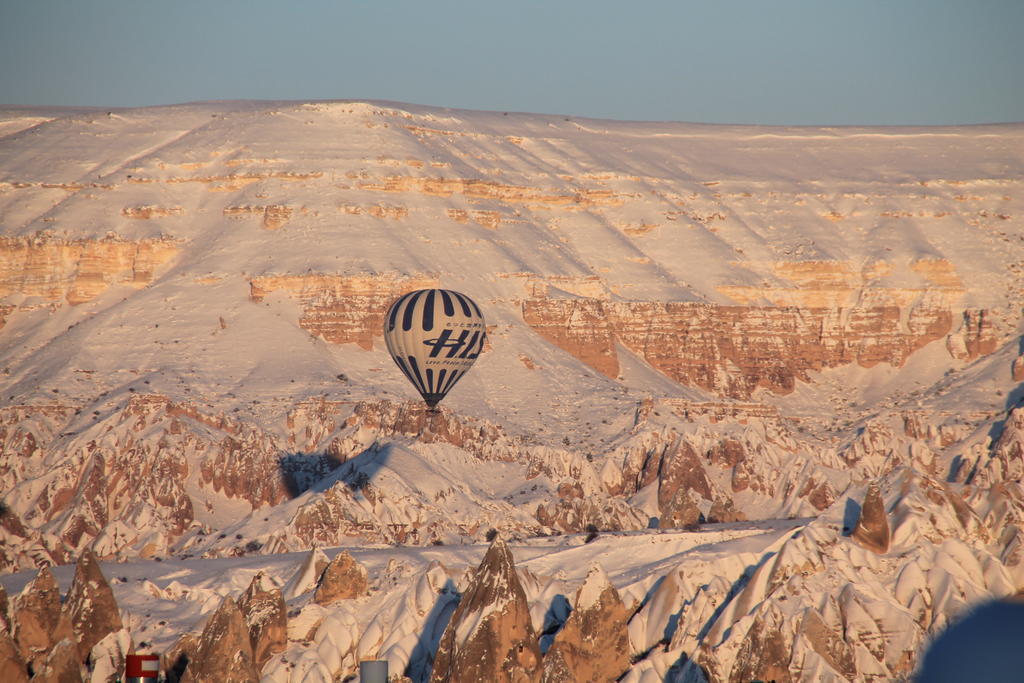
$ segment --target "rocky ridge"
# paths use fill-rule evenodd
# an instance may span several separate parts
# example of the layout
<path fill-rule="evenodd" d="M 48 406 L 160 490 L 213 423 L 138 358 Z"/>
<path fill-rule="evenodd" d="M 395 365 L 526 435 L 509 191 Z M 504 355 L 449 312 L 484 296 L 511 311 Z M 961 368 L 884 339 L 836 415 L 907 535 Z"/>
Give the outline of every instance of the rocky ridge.
<path fill-rule="evenodd" d="M 216 632 L 250 634 L 245 666 L 283 680 L 349 675 L 361 656 L 382 657 L 415 681 L 429 678 L 447 625 L 474 577 L 439 565 L 413 569 L 399 562 L 368 574 L 368 591 L 318 604 L 311 596 L 330 561 L 318 548 L 401 544 L 420 552 L 483 542 L 494 530 L 513 544 L 579 536 L 582 547 L 642 532 L 650 539 L 799 517 L 800 533 L 712 577 L 691 558 L 647 566 L 648 577 L 609 572 L 625 606 L 631 662 L 625 679 L 880 678 L 906 676 L 930 636 L 974 602 L 1020 590 L 1020 313 L 1024 297 L 1021 229 L 1022 135 L 1020 125 L 934 129 L 781 129 L 611 122 L 355 102 L 205 104 L 44 117 L 0 140 L 0 556 L 2 573 L 88 561 L 273 561 L 284 552 L 310 552 L 303 570 L 236 587 L 151 586 L 151 595 L 223 611 Z M 380 321 L 391 298 L 424 285 L 471 291 L 487 314 L 489 344 L 476 370 L 433 418 L 423 413 L 381 349 Z M 532 556 L 537 572 L 517 570 L 529 613 L 523 675 L 567 679 L 582 665 L 578 637 L 598 621 L 619 624 L 617 608 L 590 618 L 573 585 Z M 97 637 L 52 615 L 52 598 L 38 598 L 0 649 L 57 677 L 86 661 L 80 649 Z M 119 630 L 91 644 L 89 667 L 113 666 L 132 643 Z M 193 627 L 167 666 L 221 657 Z M 369 623 L 353 606 L 381 606 Z M 41 596 L 58 589 L 40 573 Z"/>

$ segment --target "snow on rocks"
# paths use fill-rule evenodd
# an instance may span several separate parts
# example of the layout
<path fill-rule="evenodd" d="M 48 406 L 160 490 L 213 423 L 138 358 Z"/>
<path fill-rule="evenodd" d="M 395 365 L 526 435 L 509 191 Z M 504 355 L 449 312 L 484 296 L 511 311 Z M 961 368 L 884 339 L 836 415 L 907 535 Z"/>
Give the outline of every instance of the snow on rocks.
<path fill-rule="evenodd" d="M 861 507 L 860 514 L 856 526 L 853 531 L 852 537 L 873 552 L 883 554 L 888 551 L 890 542 L 890 529 L 884 504 L 877 483 L 869 486 Z"/>
<path fill-rule="evenodd" d="M 316 604 L 323 605 L 329 605 L 339 600 L 355 598 L 365 594 L 368 587 L 367 572 L 365 567 L 359 563 L 346 551 L 342 549 L 329 563 L 319 578 L 313 599 Z"/>
<path fill-rule="evenodd" d="M 247 625 L 256 668 L 260 669 L 269 658 L 284 649 L 287 643 L 287 608 L 280 589 L 267 573 L 261 571 L 253 578 L 251 583 L 239 600 L 239 606 Z"/>
<path fill-rule="evenodd" d="M 89 683 L 106 683 L 112 680 L 116 680 L 124 673 L 126 655 L 135 651 L 133 640 L 130 632 L 126 628 L 107 635 L 93 646 L 88 659 L 90 671 Z"/>
<path fill-rule="evenodd" d="M 627 629 L 628 614 L 616 590 L 600 565 L 596 564 L 591 567 L 583 584 L 576 592 L 572 612 L 554 638 L 554 642 L 544 655 L 541 681 L 553 683 L 585 680 L 609 683 L 618 679 L 629 667 L 629 635 Z"/>
<path fill-rule="evenodd" d="M 220 606 L 208 619 L 195 645 L 194 656 L 190 656 L 184 674 L 180 680 L 184 683 L 197 683 L 214 680 L 230 683 L 253 683 L 259 680 L 259 671 L 256 667 L 248 627 L 236 601 L 230 597 L 225 597 Z"/>
<path fill-rule="evenodd" d="M 282 590 L 282 594 L 286 600 L 290 600 L 314 589 L 330 561 L 324 552 L 317 547 L 307 552 L 303 561 L 295 571 Z"/>
<path fill-rule="evenodd" d="M 280 612 L 272 583 L 284 583 L 289 641 L 264 666 L 273 681 L 350 676 L 360 657 L 381 657 L 418 682 L 427 678 L 462 589 L 468 593 L 489 528 L 516 542 L 530 621 L 549 647 L 589 597 L 568 610 L 585 566 L 598 559 L 629 605 L 633 663 L 625 680 L 760 676 L 830 679 L 903 676 L 929 637 L 979 600 L 1019 591 L 1024 582 L 1020 380 L 1021 126 L 827 130 L 586 121 L 531 115 L 449 111 L 394 103 L 197 103 L 121 112 L 112 118 L 85 112 L 0 112 L 15 133 L 0 140 L 0 210 L 8 221 L 0 245 L 0 491 L 0 573 L 71 563 L 90 550 L 132 579 L 111 583 L 140 642 L 140 614 L 160 615 L 144 637 L 168 641 L 253 586 Z M 388 299 L 420 286 L 449 286 L 473 293 L 489 317 L 487 350 L 438 415 L 428 416 L 383 351 L 378 330 Z M 72 624 L 60 623 L 59 588 L 71 583 L 70 567 L 11 599 L 11 641 L 19 657 L 64 656 Z M 335 546 L 368 560 L 368 593 L 318 606 L 312 593 Z M 889 522 L 889 542 L 866 545 L 848 512 L 877 480 L 883 513 L 865 501 L 862 519 Z M 465 619 L 458 634 L 469 643 L 506 605 Z M 186 634 L 164 668 L 200 646 Z M 999 178 L 992 177 L 992 141 L 1004 151 Z M 737 526 L 760 536 L 737 543 Z M 20 591 L 27 577 L 3 577 Z"/>
<path fill-rule="evenodd" d="M 11 602 L 11 632 L 18 647 L 18 653 L 22 661 L 34 667 L 44 660 L 48 653 L 57 643 L 66 639 L 75 646 L 74 658 L 77 662 L 77 644 L 73 631 L 73 627 L 66 614 L 61 608 L 61 598 L 59 589 L 51 571 L 44 566 L 37 574 Z"/>
<path fill-rule="evenodd" d="M 813 675 L 836 679 L 909 676 L 931 635 L 939 632 L 973 605 L 1018 590 L 987 540 L 1003 533 L 999 526 L 978 528 L 968 535 L 943 485 L 911 472 L 894 472 L 868 488 L 868 496 L 886 500 L 905 525 L 909 516 L 921 517 L 913 527 L 917 532 L 916 542 L 895 540 L 888 551 L 865 551 L 854 544 L 854 539 L 841 535 L 835 522 L 826 517 L 810 523 L 767 555 L 748 578 L 741 577 L 723 597 L 725 585 L 712 583 L 697 590 L 695 598 L 675 597 L 668 604 L 681 606 L 674 638 L 648 654 L 649 664 L 639 664 L 625 680 L 642 680 L 642 671 L 672 671 L 669 680 L 686 680 L 696 663 L 712 676 L 732 680 L 768 679 L 797 680 Z M 936 497 L 941 507 L 917 511 L 920 497 Z M 1024 506 L 1017 502 L 1002 521 L 1024 512 Z M 710 619 L 705 595 L 718 594 Z M 655 623 L 668 625 L 672 617 L 659 616 Z"/>
<path fill-rule="evenodd" d="M 113 593 L 99 566 L 96 556 L 90 550 L 82 554 L 78 561 L 73 582 L 65 598 L 62 609 L 72 624 L 79 650 L 79 660 L 85 661 L 96 644 L 112 633 L 120 631 L 122 627 L 122 619 Z"/>
<path fill-rule="evenodd" d="M 541 659 L 537 636 L 533 628 L 526 597 L 515 570 L 514 560 L 505 542 L 497 537 L 489 548 L 461 599 L 441 639 L 431 676 L 431 681 L 469 681 L 490 680 L 494 681 L 535 680 L 540 669 Z"/>

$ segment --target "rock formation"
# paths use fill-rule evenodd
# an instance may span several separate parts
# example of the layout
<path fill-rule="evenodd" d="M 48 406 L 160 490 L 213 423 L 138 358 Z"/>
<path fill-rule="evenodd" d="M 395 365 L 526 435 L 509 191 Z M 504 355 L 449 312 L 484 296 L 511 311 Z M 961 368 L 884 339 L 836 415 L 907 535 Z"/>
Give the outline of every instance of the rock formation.
<path fill-rule="evenodd" d="M 595 564 L 589 571 L 583 585 L 576 592 L 572 612 L 544 657 L 541 681 L 545 683 L 567 683 L 573 681 L 587 681 L 609 683 L 617 680 L 629 667 L 629 638 L 627 628 L 628 614 L 616 590 L 601 567 Z"/>
<path fill-rule="evenodd" d="M 783 617 L 777 610 L 767 609 L 757 616 L 742 643 L 736 657 L 736 663 L 729 676 L 729 683 L 745 683 L 755 680 L 770 680 L 779 683 L 789 683 L 794 680 L 790 673 L 789 664 L 792 651 L 791 633 Z"/>
<path fill-rule="evenodd" d="M 231 597 L 225 597 L 218 608 L 208 619 L 198 642 L 194 657 L 190 657 L 182 679 L 182 683 L 255 683 L 260 677 L 256 666 L 247 624 L 237 604 Z"/>
<path fill-rule="evenodd" d="M 511 551 L 502 539 L 496 538 L 489 547 L 443 634 L 430 678 L 434 683 L 482 681 L 514 682 L 538 680 L 541 672 L 541 658 L 536 634 L 532 625 L 525 594 L 516 572 Z"/>
<path fill-rule="evenodd" d="M 0 680 L 12 683 L 23 683 L 29 680 L 26 665 L 20 654 L 9 630 L 0 628 Z"/>
<path fill-rule="evenodd" d="M 287 600 L 294 598 L 316 588 L 319 581 L 330 561 L 320 548 L 313 548 L 307 553 L 302 562 L 282 590 L 283 597 Z"/>
<path fill-rule="evenodd" d="M 373 349 L 375 338 L 378 344 L 382 343 L 384 315 L 392 302 L 406 292 L 418 289 L 440 287 L 438 278 L 428 276 L 357 276 L 349 277 L 322 275 L 255 277 L 250 282 L 250 296 L 253 302 L 260 302 L 271 293 L 281 291 L 295 299 L 303 309 L 298 325 L 313 335 L 337 344 L 354 343 L 367 350 Z"/>
<path fill-rule="evenodd" d="M 868 488 L 860 511 L 860 515 L 855 528 L 852 533 L 853 538 L 867 548 L 882 555 L 888 551 L 890 543 L 890 530 L 885 506 L 877 483 L 873 482 Z"/>
<path fill-rule="evenodd" d="M 73 305 L 90 301 L 114 283 L 123 283 L 138 288 L 148 285 L 160 267 L 172 259 L 178 253 L 178 244 L 173 240 L 150 240 L 132 241 L 119 238 L 67 240 L 43 233 L 33 238 L 0 238 L 0 298 L 16 293 L 38 296 L 51 301 L 64 300 Z"/>
<path fill-rule="evenodd" d="M 280 589 L 269 578 L 264 572 L 259 572 L 253 579 L 246 591 L 241 597 L 238 604 L 247 625 L 256 669 L 260 670 L 271 656 L 285 649 L 287 645 L 287 608 Z"/>
<path fill-rule="evenodd" d="M 82 669 L 78 656 L 78 647 L 72 638 L 64 638 L 55 644 L 38 666 L 33 667 L 34 673 L 31 680 L 40 683 L 80 683 L 83 679 Z"/>
<path fill-rule="evenodd" d="M 105 563 L 145 558 L 191 560 L 311 551 L 282 594 L 299 612 L 288 648 L 264 662 L 278 677 L 348 677 L 362 656 L 383 657 L 415 679 L 427 674 L 436 652 L 445 676 L 540 675 L 529 624 L 499 547 L 463 598 L 458 627 L 437 647 L 466 579 L 435 566 L 407 595 L 392 595 L 411 575 L 397 561 L 357 600 L 335 599 L 328 579 L 312 594 L 329 563 L 318 547 L 440 544 L 459 560 L 493 528 L 537 543 L 585 543 L 589 527 L 603 532 L 581 555 L 619 543 L 608 531 L 647 529 L 644 539 L 683 547 L 694 539 L 670 528 L 750 518 L 755 524 L 699 529 L 709 539 L 751 532 L 718 557 L 698 545 L 629 585 L 614 577 L 630 607 L 627 681 L 682 678 L 901 679 L 909 676 L 923 644 L 976 602 L 1024 587 L 1024 417 L 1020 336 L 1024 283 L 1024 126 L 949 127 L 936 130 L 713 127 L 685 124 L 600 121 L 354 102 L 199 103 L 120 112 L 0 110 L 0 492 L 0 574 L 72 562 L 87 548 Z M 413 288 L 441 285 L 472 291 L 487 315 L 489 344 L 478 374 L 458 387 L 439 414 L 427 414 L 380 347 L 382 317 L 390 300 Z M 9 604 L 10 627 L 0 629 L 0 664 L 58 670 L 63 660 L 115 663 L 128 642 L 120 630 L 83 652 L 95 619 L 75 587 L 63 612 L 54 578 L 43 572 Z M 265 576 L 247 590 L 245 617 L 211 619 L 254 648 L 240 666 L 254 668 L 280 645 L 281 603 Z M 533 628 L 555 637 L 545 611 L 577 586 L 541 572 L 523 581 Z M 241 586 L 182 587 L 115 583 L 114 589 L 189 602 L 193 615 Z M 583 665 L 568 626 L 543 667 L 556 680 Z M 184 636 L 164 667 L 199 672 L 213 645 Z M 866 481 L 878 482 L 852 538 L 842 534 L 844 503 Z M 760 553 L 742 551 L 774 531 L 782 535 Z M 145 634 L 169 642 L 176 626 L 162 625 Z M 349 613 L 363 605 L 384 606 L 371 619 Z"/>
<path fill-rule="evenodd" d="M 123 629 L 117 632 L 111 633 L 95 645 L 90 652 L 89 661 L 90 680 L 105 683 L 115 683 L 122 678 L 125 671 L 127 655 L 136 651 L 132 636 L 128 629 Z"/>
<path fill-rule="evenodd" d="M 849 310 L 818 308 L 730 306 L 683 302 L 617 302 L 576 298 L 568 299 L 528 298 L 522 304 L 523 320 L 541 336 L 603 374 L 614 378 L 620 373 L 615 342 L 640 355 L 645 361 L 683 385 L 700 387 L 719 395 L 748 399 L 758 387 L 784 395 L 794 390 L 797 381 L 809 381 L 809 372 L 854 363 L 869 368 L 883 361 L 900 367 L 912 353 L 933 341 L 942 339 L 954 328 L 951 310 L 940 302 L 922 303 L 906 311 L 893 304 Z M 972 342 L 971 353 L 991 352 L 995 345 L 988 340 L 983 344 Z"/>
<path fill-rule="evenodd" d="M 68 639 L 77 647 L 77 641 L 66 613 L 62 611 L 59 590 L 50 570 L 44 567 L 12 602 L 11 611 L 12 631 L 20 658 L 35 670 L 45 659 L 55 645 L 64 639 Z M 78 661 L 76 648 L 75 653 L 76 663 Z"/>
<path fill-rule="evenodd" d="M 195 660 L 199 651 L 200 634 L 190 632 L 182 634 L 171 648 L 161 654 L 160 669 L 171 683 L 178 683 L 184 675 L 189 663 Z"/>
<path fill-rule="evenodd" d="M 319 580 L 314 597 L 314 602 L 321 605 L 329 605 L 339 600 L 349 599 L 365 595 L 368 588 L 368 575 L 365 567 L 359 563 L 346 551 L 342 550 L 332 559 L 323 572 Z"/>
<path fill-rule="evenodd" d="M 81 556 L 78 561 L 74 578 L 63 605 L 63 610 L 72 626 L 78 647 L 79 661 L 86 662 L 94 646 L 110 634 L 122 629 L 121 615 L 112 591 L 100 568 L 94 552 L 86 550 Z"/>

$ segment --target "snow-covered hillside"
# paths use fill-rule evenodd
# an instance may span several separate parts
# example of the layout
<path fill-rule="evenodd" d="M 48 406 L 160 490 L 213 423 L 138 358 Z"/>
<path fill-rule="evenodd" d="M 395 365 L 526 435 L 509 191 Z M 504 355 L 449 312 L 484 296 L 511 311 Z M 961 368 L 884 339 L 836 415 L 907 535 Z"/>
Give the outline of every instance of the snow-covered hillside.
<path fill-rule="evenodd" d="M 548 647 L 589 628 L 587 620 L 623 618 L 631 649 L 626 680 L 907 676 L 927 639 L 976 601 L 1022 591 L 1022 308 L 1024 297 L 1024 124 L 931 128 L 792 128 L 625 122 L 363 102 L 218 102 L 124 110 L 0 110 L 0 535 L 0 562 L 11 603 L 38 566 L 72 564 L 89 549 L 96 554 L 123 612 L 162 614 L 159 629 L 125 617 L 132 637 L 166 652 L 228 597 L 239 599 L 260 569 L 262 587 L 289 593 L 285 654 L 260 662 L 271 681 L 351 674 L 360 658 L 380 656 L 423 680 L 494 530 L 509 546 L 491 564 L 514 557 L 540 659 L 517 655 L 516 669 L 562 681 L 590 657 L 579 643 Z M 388 304 L 408 290 L 440 286 L 465 292 L 482 306 L 489 342 L 474 368 L 431 417 L 385 351 L 381 327 Z M 304 552 L 341 547 L 368 568 L 369 594 L 322 607 L 291 581 Z M 880 490 L 893 539 L 882 548 L 853 532 L 869 482 Z M 452 643 L 522 627 L 477 614 Z M 566 622 L 580 588 L 580 617 Z M 54 570 L 67 591 L 72 568 Z"/>

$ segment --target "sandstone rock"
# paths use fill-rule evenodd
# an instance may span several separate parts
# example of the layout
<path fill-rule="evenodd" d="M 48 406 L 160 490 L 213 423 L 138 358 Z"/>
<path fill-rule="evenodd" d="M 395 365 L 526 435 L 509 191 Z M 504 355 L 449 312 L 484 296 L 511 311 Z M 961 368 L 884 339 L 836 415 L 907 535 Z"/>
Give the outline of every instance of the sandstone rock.
<path fill-rule="evenodd" d="M 773 605 L 755 618 L 736 656 L 736 662 L 729 676 L 730 683 L 746 683 L 753 680 L 772 681 L 779 683 L 788 683 L 794 680 L 789 670 L 789 662 L 791 654 L 791 634 L 785 626 L 785 620 Z"/>
<path fill-rule="evenodd" d="M 161 654 L 160 669 L 166 676 L 169 683 L 178 683 L 183 676 L 189 663 L 195 660 L 199 649 L 200 635 L 195 633 L 184 633 L 172 647 Z"/>
<path fill-rule="evenodd" d="M 254 661 L 253 651 L 244 617 L 233 599 L 226 596 L 220 606 L 208 620 L 200 637 L 194 658 L 190 658 L 181 681 L 185 683 L 256 683 L 260 677 Z"/>
<path fill-rule="evenodd" d="M 669 513 L 668 509 L 679 491 L 692 492 L 709 501 L 712 497 L 710 484 L 704 471 L 702 462 L 696 450 L 687 441 L 681 441 L 675 448 L 668 451 L 661 460 L 659 476 L 658 502 L 663 514 Z"/>
<path fill-rule="evenodd" d="M 239 607 L 246 621 L 257 669 L 260 669 L 273 654 L 283 651 L 287 645 L 287 608 L 280 589 L 272 583 L 265 573 L 261 571 L 253 579 L 248 588 L 239 601 Z"/>
<path fill-rule="evenodd" d="M 1012 380 L 1016 382 L 1020 382 L 1024 381 L 1024 355 L 1020 355 L 1012 362 L 1011 371 Z"/>
<path fill-rule="evenodd" d="M 556 634 L 554 642 L 544 657 L 541 681 L 547 683 L 581 681 L 609 683 L 618 679 L 630 665 L 630 647 L 627 626 L 628 614 L 616 590 L 601 567 L 596 565 L 590 569 L 583 585 L 576 592 L 573 610 L 562 629 Z"/>
<path fill-rule="evenodd" d="M 367 350 L 374 348 L 374 339 L 382 339 L 384 316 L 390 304 L 404 293 L 423 288 L 435 288 L 440 286 L 436 277 L 423 276 L 405 277 L 392 277 L 373 275 L 346 276 L 336 275 L 257 276 L 250 281 L 250 298 L 257 303 L 274 291 L 282 291 L 297 300 L 303 312 L 298 322 L 300 326 L 314 336 L 320 336 L 332 343 L 355 343 Z"/>
<path fill-rule="evenodd" d="M 868 302 L 849 308 L 782 306 L 733 306 L 688 302 L 628 301 L 616 302 L 584 297 L 557 299 L 545 295 L 525 299 L 522 306 L 523 320 L 541 336 L 609 377 L 617 377 L 619 367 L 615 346 L 617 341 L 677 382 L 736 398 L 748 398 L 759 387 L 782 395 L 793 391 L 796 381 L 809 381 L 809 372 L 854 363 L 868 368 L 882 361 L 900 367 L 913 352 L 930 342 L 944 337 L 952 328 L 953 316 L 948 304 L 939 296 L 903 311 L 895 304 Z M 964 354 L 971 357 L 992 351 L 990 326 L 984 310 L 965 315 Z"/>
<path fill-rule="evenodd" d="M 741 511 L 736 510 L 731 500 L 727 499 L 716 499 L 713 503 L 709 511 L 707 521 L 711 523 L 716 523 L 746 521 L 746 517 Z"/>
<path fill-rule="evenodd" d="M 0 299 L 16 292 L 56 301 L 63 299 L 72 304 L 77 304 L 92 300 L 112 284 L 123 283 L 139 288 L 150 283 L 157 269 L 177 255 L 178 247 L 174 240 L 165 239 L 132 241 L 119 238 L 68 240 L 54 237 L 45 233 L 38 233 L 29 237 L 0 239 Z"/>
<path fill-rule="evenodd" d="M 890 529 L 884 503 L 877 483 L 872 483 L 868 487 L 857 524 L 852 534 L 853 538 L 866 548 L 882 555 L 888 551 L 890 542 Z"/>
<path fill-rule="evenodd" d="M 740 462 L 746 460 L 747 455 L 743 444 L 733 439 L 726 438 L 714 445 L 706 454 L 707 459 L 712 463 L 731 467 L 735 466 Z"/>
<path fill-rule="evenodd" d="M 623 500 L 600 495 L 594 495 L 582 499 L 562 500 L 538 504 L 536 518 L 542 525 L 560 530 L 567 533 L 580 533 L 592 528 L 610 531 L 645 529 L 647 525 L 647 517 Z"/>
<path fill-rule="evenodd" d="M 44 567 L 13 601 L 11 613 L 14 639 L 20 656 L 28 664 L 41 663 L 54 644 L 66 638 L 76 643 L 71 623 L 61 609 L 60 595 L 58 587 L 49 569 Z"/>
<path fill-rule="evenodd" d="M 453 683 L 485 681 L 505 682 L 538 681 L 541 661 L 537 637 L 532 625 L 525 593 L 516 572 L 512 555 L 504 541 L 498 537 L 491 545 L 474 574 L 469 585 L 442 636 L 431 675 L 431 683 Z"/>
<path fill-rule="evenodd" d="M 6 589 L 0 584 L 0 632 L 11 632 L 10 611 L 10 605 Z"/>
<path fill-rule="evenodd" d="M 340 600 L 358 597 L 365 595 L 368 589 L 368 574 L 364 566 L 356 561 L 347 551 L 341 551 L 331 561 L 325 569 L 319 580 L 314 597 L 316 603 L 322 605 L 328 605 Z"/>
<path fill-rule="evenodd" d="M 78 655 L 78 646 L 72 638 L 63 638 L 49 652 L 45 659 L 39 662 L 38 667 L 34 667 L 35 672 L 31 680 L 40 683 L 81 683 L 83 676 Z"/>
<path fill-rule="evenodd" d="M 108 635 L 122 629 L 122 623 L 120 613 L 112 590 L 102 573 L 95 555 L 92 551 L 87 550 L 78 561 L 74 578 L 64 603 L 63 610 L 72 626 L 79 649 L 79 661 L 85 662 L 94 646 Z"/>
<path fill-rule="evenodd" d="M 132 636 L 126 628 L 106 636 L 93 647 L 89 655 L 88 662 L 90 673 L 90 683 L 116 683 L 120 681 L 125 670 L 126 655 L 134 651 L 134 646 Z"/>
<path fill-rule="evenodd" d="M 734 468 L 730 480 L 730 488 L 734 493 L 738 493 L 747 489 L 750 487 L 751 474 L 746 462 L 740 462 Z"/>
<path fill-rule="evenodd" d="M 21 683 L 29 680 L 26 668 L 26 664 L 19 653 L 10 632 L 5 629 L 0 629 L 0 679 L 6 683 Z"/>
<path fill-rule="evenodd" d="M 701 520 L 701 512 L 690 491 L 684 488 L 679 488 L 672 499 L 662 509 L 662 514 L 659 518 L 658 526 L 663 529 L 682 528 L 689 528 L 698 524 Z"/>
<path fill-rule="evenodd" d="M 843 640 L 841 635 L 828 628 L 817 611 L 812 608 L 807 608 L 801 621 L 799 629 L 799 633 L 805 637 L 815 652 L 822 657 L 831 668 L 848 679 L 853 679 L 856 675 L 856 669 L 853 653 L 848 643 Z"/>
<path fill-rule="evenodd" d="M 990 313 L 983 309 L 969 309 L 963 311 L 961 327 L 947 338 L 947 349 L 951 356 L 959 360 L 970 361 L 982 355 L 986 355 L 994 352 L 997 346 L 996 334 Z"/>

